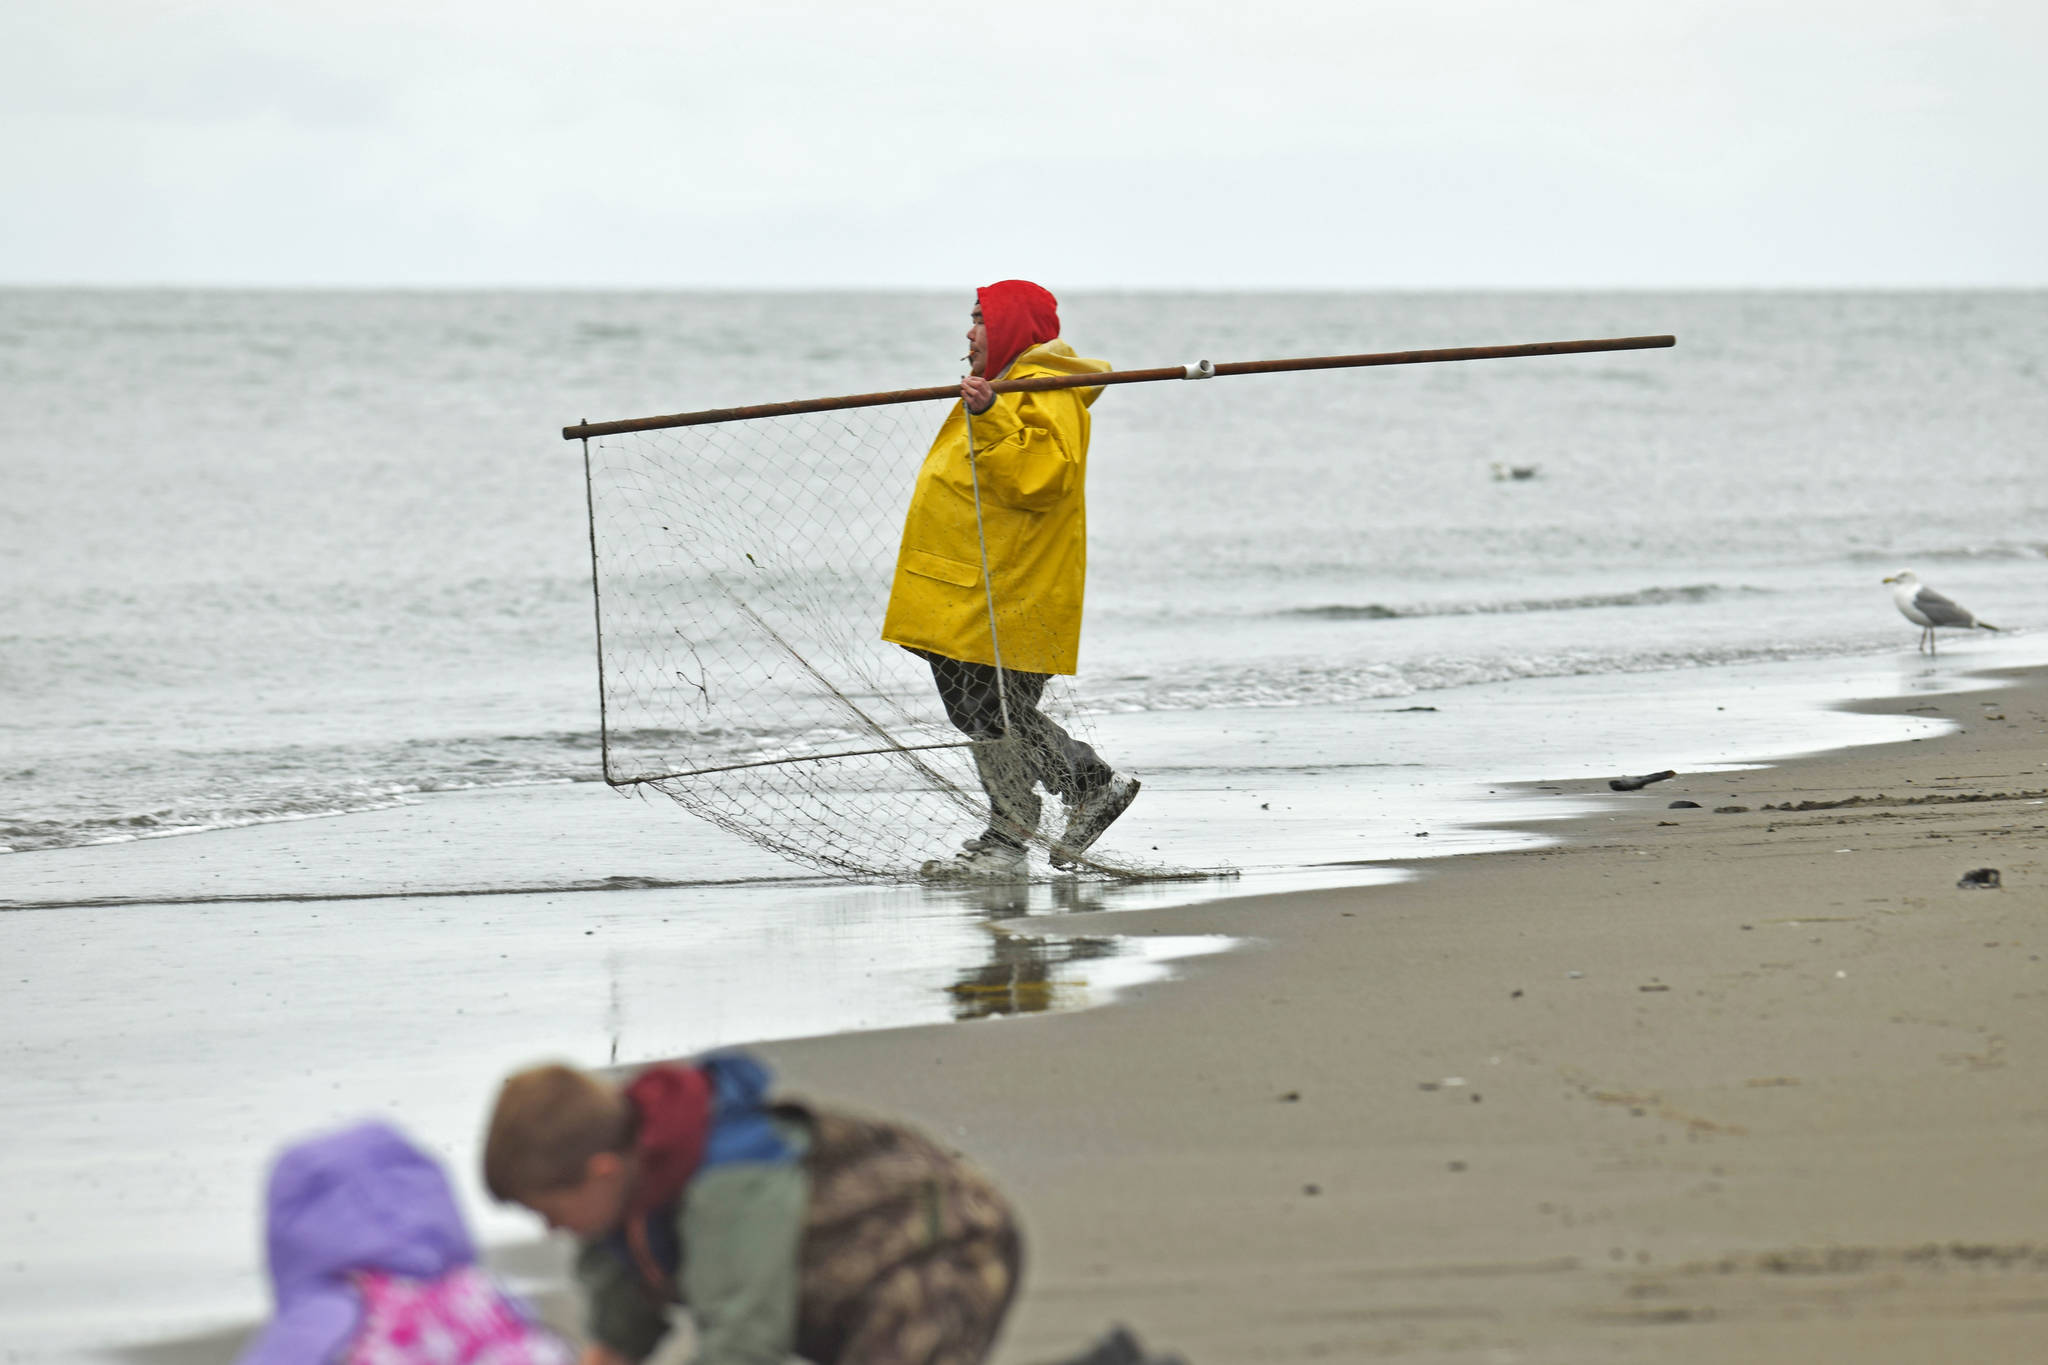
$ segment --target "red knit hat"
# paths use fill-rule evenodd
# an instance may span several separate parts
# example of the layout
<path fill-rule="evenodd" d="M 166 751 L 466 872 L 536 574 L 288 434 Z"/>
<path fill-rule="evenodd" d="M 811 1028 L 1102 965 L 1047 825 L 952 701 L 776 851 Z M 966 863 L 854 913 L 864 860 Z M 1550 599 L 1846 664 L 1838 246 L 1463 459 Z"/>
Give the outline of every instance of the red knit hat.
<path fill-rule="evenodd" d="M 984 377 L 995 380 L 1018 356 L 1032 346 L 1060 336 L 1057 301 L 1051 293 L 1033 282 L 1007 279 L 976 290 L 987 338 Z"/>

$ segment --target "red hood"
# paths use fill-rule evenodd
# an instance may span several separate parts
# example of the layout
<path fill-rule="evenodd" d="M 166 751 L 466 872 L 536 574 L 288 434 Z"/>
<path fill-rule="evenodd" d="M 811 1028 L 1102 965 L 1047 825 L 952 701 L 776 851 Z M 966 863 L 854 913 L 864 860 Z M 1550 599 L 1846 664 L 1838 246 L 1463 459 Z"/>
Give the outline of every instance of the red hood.
<path fill-rule="evenodd" d="M 1061 334 L 1055 297 L 1037 284 L 1021 280 L 1005 280 L 978 289 L 977 294 L 987 338 L 987 356 L 982 375 L 991 380 L 997 379 L 1017 357 L 1032 346 L 1057 338 Z"/>
<path fill-rule="evenodd" d="M 637 1117 L 635 1151 L 638 1179 L 628 1212 L 635 1223 L 644 1215 L 667 1204 L 679 1194 L 700 1165 L 711 1124 L 712 1096 L 710 1084 L 700 1068 L 659 1064 L 645 1070 L 626 1087 L 625 1094 Z"/>

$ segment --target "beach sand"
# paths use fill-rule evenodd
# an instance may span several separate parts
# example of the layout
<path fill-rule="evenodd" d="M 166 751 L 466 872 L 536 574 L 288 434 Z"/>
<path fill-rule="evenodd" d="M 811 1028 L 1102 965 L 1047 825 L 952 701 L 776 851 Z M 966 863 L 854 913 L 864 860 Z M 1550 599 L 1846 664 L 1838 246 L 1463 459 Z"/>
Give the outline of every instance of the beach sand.
<path fill-rule="evenodd" d="M 912 1118 L 992 1170 L 1021 1207 L 1031 1247 L 1026 1290 L 998 1356 L 1003 1365 L 1057 1361 L 1119 1321 L 1194 1363 L 1389 1358 L 1441 1362 L 2033 1360 L 2048 1351 L 2048 865 L 2048 670 L 2012 674 L 1994 690 L 1922 692 L 1860 709 L 1914 717 L 1924 738 L 1676 779 L 1624 796 L 1585 776 L 1500 794 L 1503 810 L 1565 812 L 1501 852 L 1354 868 L 1369 885 L 1080 914 L 1032 914 L 1031 934 L 1239 939 L 1236 950 L 1178 961 L 1174 979 L 1121 987 L 1113 1008 L 762 1043 L 790 1092 Z M 434 1133 L 456 1169 L 491 1076 L 540 1047 L 601 1048 L 624 979 L 630 1001 L 698 985 L 640 899 L 633 893 L 515 896 L 485 909 L 523 982 L 519 1013 L 462 1035 L 414 1005 L 292 1001 L 290 1045 L 316 1088 L 439 1031 L 440 1051 L 390 1071 L 397 1115 Z M 461 875 L 462 851 L 487 836 L 532 853 L 504 882 L 557 884 L 546 825 L 567 807 L 517 793 L 290 828 L 165 841 L 112 863 L 88 850 L 37 856 L 35 893 L 85 867 L 105 892 L 219 894 L 214 862 L 233 864 L 237 890 L 375 883 L 379 845 L 447 844 L 449 871 L 415 858 L 382 874 L 415 892 Z M 346 923 L 375 930 L 378 971 L 437 971 L 465 929 L 445 901 L 357 903 Z M 277 936 L 314 971 L 338 941 L 294 905 L 185 911 L 173 933 Z M 253 1227 L 256 1156 L 278 1136 L 271 1120 L 185 1200 L 214 1212 L 201 1237 Z M 528 1221 L 490 1213 L 493 1258 L 569 1318 L 561 1245 L 528 1240 Z M 762 951 L 787 954 L 848 914 L 793 883 L 787 912 L 760 928 Z M 114 1353 L 136 1365 L 227 1360 L 246 1327 L 221 1325 Z M 884 900 L 899 956 L 929 941 L 940 981 L 948 922 L 935 907 Z M 97 959 L 65 946 L 83 909 L 11 921 L 54 963 Z M 620 849 L 584 872 L 668 872 L 622 832 Z M 107 1024 L 76 1041 L 107 1056 L 151 1057 Z M 67 1253 L 84 1277 L 106 1243 L 87 1227 Z M 2000 869 L 1998 890 L 1959 890 L 1956 879 L 1980 866 Z M 378 1040 L 360 1065 L 327 1052 L 368 1031 Z M 606 972 L 606 935 L 647 980 Z M 179 1033 L 200 1075 L 211 1034 Z M 242 1015 L 164 1026 L 242 1030 Z M 620 821 L 619 803 L 597 792 L 593 820 Z M 226 976 L 199 1011 L 235 997 Z M 52 1122 L 81 1103 L 52 1092 Z M 68 1285 L 62 1260 L 36 1284 Z M 285 1088 L 265 1103 L 315 1105 Z M 69 1322 L 68 1290 L 47 1311 Z"/>
<path fill-rule="evenodd" d="M 1108 1011 L 775 1043 L 762 1049 L 792 1090 L 912 1115 L 996 1172 L 1024 1211 L 1030 1238 L 1029 1284 L 999 1357 L 1012 1363 L 1057 1359 L 1115 1321 L 1197 1363 L 1392 1358 L 1423 1361 L 2020 1361 L 2048 1356 L 2048 768 L 2048 680 L 2034 672 L 1987 692 L 1888 701 L 1867 709 L 1949 717 L 1961 728 L 1938 737 L 1834 753 L 1609 796 L 1551 847 L 1437 861 L 1407 884 L 1228 901 L 1115 916 L 1115 932 L 1249 936 L 1255 947 L 1203 960 Z M 1999 890 L 1958 889 L 1959 876 L 1997 867 Z M 1059 929 L 1107 928 L 1101 916 L 1079 916 Z"/>

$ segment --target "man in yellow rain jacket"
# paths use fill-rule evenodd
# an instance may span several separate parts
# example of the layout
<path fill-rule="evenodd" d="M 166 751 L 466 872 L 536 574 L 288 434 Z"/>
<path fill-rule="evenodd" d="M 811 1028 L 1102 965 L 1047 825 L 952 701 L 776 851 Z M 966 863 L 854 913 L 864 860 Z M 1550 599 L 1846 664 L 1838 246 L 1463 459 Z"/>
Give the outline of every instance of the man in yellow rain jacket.
<path fill-rule="evenodd" d="M 969 736 L 979 775 L 991 806 L 988 826 L 953 858 L 926 862 L 923 873 L 932 878 L 1009 881 L 1026 875 L 1025 840 L 1038 830 L 1041 787 L 1065 804 L 1067 823 L 1051 850 L 1055 867 L 1068 867 L 1131 804 L 1141 784 L 1112 768 L 1038 709 L 1048 676 L 1077 670 L 1086 563 L 1085 478 L 1094 387 L 994 394 L 992 380 L 1106 372 L 1107 362 L 1080 357 L 1060 338 L 1056 300 L 1036 284 L 1012 280 L 979 289 L 969 339 L 971 372 L 919 471 L 909 508 L 882 636 L 928 660 L 951 724 Z"/>

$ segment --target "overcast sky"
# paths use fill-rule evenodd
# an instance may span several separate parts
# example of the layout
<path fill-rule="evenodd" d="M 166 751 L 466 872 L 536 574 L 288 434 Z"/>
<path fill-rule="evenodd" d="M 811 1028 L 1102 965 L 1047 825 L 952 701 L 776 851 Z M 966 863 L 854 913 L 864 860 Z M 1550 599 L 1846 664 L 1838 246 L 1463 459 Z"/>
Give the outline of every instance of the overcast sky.
<path fill-rule="evenodd" d="M 0 279 L 8 282 L 373 285 L 946 286 L 1017 274 L 1079 287 L 1340 287 L 2048 284 L 2048 4 L 2040 0 L 1776 0 L 1352 0 L 1348 3 L 1007 3 L 414 0 L 8 0 L 0 9 Z"/>

